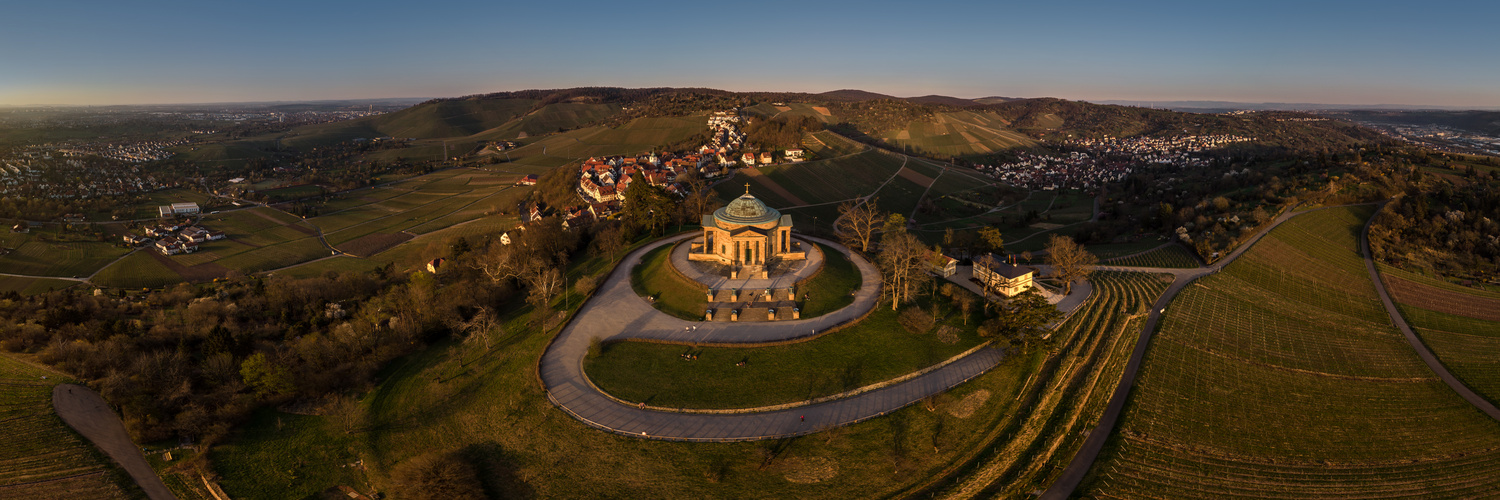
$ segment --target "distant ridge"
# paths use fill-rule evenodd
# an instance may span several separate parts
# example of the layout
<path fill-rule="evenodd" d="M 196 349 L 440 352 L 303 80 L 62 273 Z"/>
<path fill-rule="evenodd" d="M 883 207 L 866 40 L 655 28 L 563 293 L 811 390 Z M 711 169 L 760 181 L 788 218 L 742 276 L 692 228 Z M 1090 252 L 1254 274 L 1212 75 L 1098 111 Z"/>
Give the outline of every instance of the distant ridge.
<path fill-rule="evenodd" d="M 1450 111 L 1467 110 L 1500 110 L 1500 107 L 1449 106 L 1392 104 L 1343 104 L 1262 102 L 1258 103 L 1223 101 L 1149 101 L 1105 100 L 1103 101 L 1089 101 L 1099 104 L 1162 108 L 1177 111 L 1227 111 L 1231 110 L 1276 111 L 1356 110 L 1446 110 Z"/>
<path fill-rule="evenodd" d="M 813 95 L 820 97 L 831 100 L 842 101 L 858 101 L 888 99 L 891 100 L 901 100 L 899 98 L 892 96 L 854 89 L 842 89 Z"/>
<path fill-rule="evenodd" d="M 905 98 L 906 101 L 922 104 L 942 105 L 960 107 L 973 106 L 983 104 L 973 100 L 941 95 L 928 95 L 917 97 Z"/>
<path fill-rule="evenodd" d="M 996 104 L 1014 101 L 1024 100 L 1025 98 L 1008 97 L 998 96 L 989 96 L 987 97 L 973 99 L 974 102 L 987 105 L 990 104 Z"/>

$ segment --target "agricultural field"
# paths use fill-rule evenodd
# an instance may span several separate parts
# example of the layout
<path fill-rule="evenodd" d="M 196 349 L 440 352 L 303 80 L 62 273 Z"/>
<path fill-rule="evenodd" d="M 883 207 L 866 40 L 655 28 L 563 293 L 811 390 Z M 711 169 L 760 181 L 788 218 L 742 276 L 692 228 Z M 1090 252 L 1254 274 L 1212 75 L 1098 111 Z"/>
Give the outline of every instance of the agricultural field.
<path fill-rule="evenodd" d="M 148 253 L 151 250 L 141 250 L 128 256 L 101 271 L 90 280 L 97 285 L 119 288 L 158 288 L 184 281 L 181 276 Z"/>
<path fill-rule="evenodd" d="M 1195 268 L 1200 267 L 1198 260 L 1184 248 L 1180 245 L 1172 243 L 1143 253 L 1112 259 L 1102 263 L 1106 265 L 1140 267 L 1171 268 Z"/>
<path fill-rule="evenodd" d="M 866 152 L 830 159 L 760 168 L 759 173 L 807 203 L 812 204 L 838 202 L 873 194 L 902 167 L 903 160 L 894 156 L 874 150 Z M 743 181 L 719 183 L 715 188 L 722 198 L 732 199 L 743 193 Z M 772 204 L 772 208 L 785 208 Z"/>
<path fill-rule="evenodd" d="M 99 272 L 94 282 L 106 286 L 126 288 L 159 287 L 182 281 L 201 282 L 224 276 L 230 272 L 252 273 L 281 269 L 335 255 L 324 242 L 353 257 L 376 256 L 407 241 L 430 234 L 437 238 L 478 235 L 513 226 L 516 218 L 485 215 L 502 209 L 511 211 L 527 190 L 512 187 L 514 176 L 464 169 L 454 169 L 412 178 L 386 186 L 344 193 L 326 203 L 323 214 L 307 220 L 273 208 L 260 206 L 202 215 L 201 226 L 226 232 L 227 239 L 202 243 L 198 252 L 167 257 L 156 254 L 152 248 L 142 249 Z M 383 258 L 378 264 L 362 265 L 327 264 L 332 267 L 373 268 L 393 260 Z"/>
<path fill-rule="evenodd" d="M 1336 207 L 1305 214 L 1283 224 L 1222 272 L 1208 276 L 1187 287 L 1166 310 L 1118 427 L 1077 494 L 1099 497 L 1254 498 L 1366 498 L 1378 496 L 1481 497 L 1500 493 L 1493 473 L 1500 464 L 1500 425 L 1463 401 L 1426 368 L 1392 324 L 1379 301 L 1358 250 L 1359 232 L 1372 207 Z"/>
<path fill-rule="evenodd" d="M 593 126 L 544 137 L 507 152 L 513 163 L 527 163 L 521 159 L 539 155 L 576 160 L 590 157 L 642 153 L 651 151 L 664 145 L 676 143 L 708 131 L 706 114 L 681 117 L 658 117 L 638 118 L 618 127 Z M 512 171 L 508 164 L 501 165 Z"/>
<path fill-rule="evenodd" d="M 783 118 L 807 116 L 816 118 L 825 123 L 833 123 L 837 120 L 827 108 L 805 103 L 783 103 L 780 107 L 771 103 L 763 102 L 743 109 L 744 112 L 755 114 L 771 118 Z"/>
<path fill-rule="evenodd" d="M 77 285 L 78 282 L 67 280 L 39 278 L 27 278 L 7 276 L 0 276 L 0 293 L 13 291 L 25 296 L 33 295 L 66 288 Z"/>
<path fill-rule="evenodd" d="M 5 356 L 0 356 L 0 422 L 5 422 L 5 432 L 0 433 L 0 497 L 9 498 L 51 499 L 77 498 L 120 499 L 145 497 L 138 487 L 106 456 L 62 421 L 52 410 L 52 387 L 67 380 L 56 373 L 35 368 Z"/>
<path fill-rule="evenodd" d="M 995 113 L 970 111 L 935 113 L 928 121 L 912 121 L 902 128 L 885 131 L 878 135 L 891 144 L 911 148 L 913 152 L 942 157 L 956 157 L 988 154 L 1013 148 L 1035 145 L 1036 141 L 1025 135 L 1008 129 L 1008 124 Z"/>
<path fill-rule="evenodd" d="M 581 126 L 610 118 L 620 112 L 620 105 L 614 104 L 557 103 L 517 118 L 497 127 L 486 130 L 467 138 L 478 141 L 511 140 L 530 138 L 575 129 Z"/>
<path fill-rule="evenodd" d="M 360 138 L 390 137 L 427 139 L 470 136 L 504 124 L 516 118 L 536 104 L 536 100 L 522 99 L 486 99 L 446 101 L 422 104 L 391 113 L 353 120 L 299 127 L 282 142 L 288 146 L 298 148 L 323 146 Z"/>
<path fill-rule="evenodd" d="M 1467 386 L 1493 403 L 1500 400 L 1500 360 L 1495 355 L 1500 349 L 1500 292 L 1478 290 L 1444 282 L 1394 268 L 1381 266 L 1382 279 L 1404 318 L 1425 344 L 1451 372 Z"/>
<path fill-rule="evenodd" d="M 113 244 L 118 239 L 110 238 L 104 243 L 89 235 L 61 232 L 54 227 L 44 228 L 35 228 L 28 234 L 7 234 L 4 241 L 8 248 L 15 249 L 0 255 L 0 269 L 7 273 L 35 276 L 72 277 L 87 277 L 129 251 Z"/>
<path fill-rule="evenodd" d="M 1099 272 L 1089 276 L 1095 290 L 1088 300 L 1058 328 L 1055 334 L 1058 355 L 1050 358 L 1045 369 L 1036 371 L 1028 386 L 1033 392 L 1022 394 L 1021 399 L 1033 409 L 1024 418 L 1011 422 L 1011 427 L 995 429 L 1011 439 L 990 444 L 982 448 L 968 472 L 928 488 L 928 492 L 942 492 L 946 498 L 1016 497 L 1045 488 L 1068 463 L 1086 438 L 1085 432 L 1101 415 L 1120 378 L 1137 341 L 1149 308 L 1170 282 L 1170 277 L 1134 272 Z"/>

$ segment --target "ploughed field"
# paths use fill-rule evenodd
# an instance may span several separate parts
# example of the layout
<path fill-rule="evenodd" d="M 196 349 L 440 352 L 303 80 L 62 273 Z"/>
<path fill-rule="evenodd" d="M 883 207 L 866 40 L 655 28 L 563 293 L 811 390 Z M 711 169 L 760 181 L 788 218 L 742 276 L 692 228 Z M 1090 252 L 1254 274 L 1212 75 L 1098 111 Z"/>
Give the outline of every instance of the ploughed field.
<path fill-rule="evenodd" d="M 1423 364 L 1393 325 L 1380 303 L 1358 249 L 1359 233 L 1371 207 L 1344 207 L 1311 212 L 1283 224 L 1221 273 L 1210 275 L 1189 286 L 1170 304 L 1146 357 L 1123 420 L 1078 493 L 1095 497 L 1258 498 L 1478 497 L 1499 495 L 1500 425 L 1455 395 Z"/>

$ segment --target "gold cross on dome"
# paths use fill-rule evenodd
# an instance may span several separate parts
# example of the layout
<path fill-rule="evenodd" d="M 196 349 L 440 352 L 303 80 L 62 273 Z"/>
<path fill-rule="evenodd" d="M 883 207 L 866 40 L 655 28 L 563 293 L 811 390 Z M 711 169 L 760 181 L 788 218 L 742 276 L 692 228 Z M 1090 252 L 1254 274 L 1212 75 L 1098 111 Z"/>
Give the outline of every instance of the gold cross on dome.
<path fill-rule="evenodd" d="M 749 195 L 750 187 L 751 184 L 748 181 L 745 185 L 746 189 L 746 195 Z"/>

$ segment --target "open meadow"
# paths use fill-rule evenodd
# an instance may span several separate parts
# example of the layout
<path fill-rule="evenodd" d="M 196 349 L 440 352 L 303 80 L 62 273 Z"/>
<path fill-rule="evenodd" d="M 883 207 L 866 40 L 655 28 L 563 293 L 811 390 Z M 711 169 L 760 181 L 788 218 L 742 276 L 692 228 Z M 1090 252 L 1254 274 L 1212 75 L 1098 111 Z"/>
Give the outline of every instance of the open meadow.
<path fill-rule="evenodd" d="M 1077 494 L 1103 498 L 1367 498 L 1375 496 L 1480 497 L 1496 495 L 1495 469 L 1500 466 L 1500 425 L 1455 395 L 1422 363 L 1393 325 L 1380 303 L 1358 249 L 1359 233 L 1372 208 L 1362 206 L 1333 208 L 1307 213 L 1281 225 L 1220 273 L 1210 275 L 1189 286 L 1167 307 L 1120 424 Z"/>

